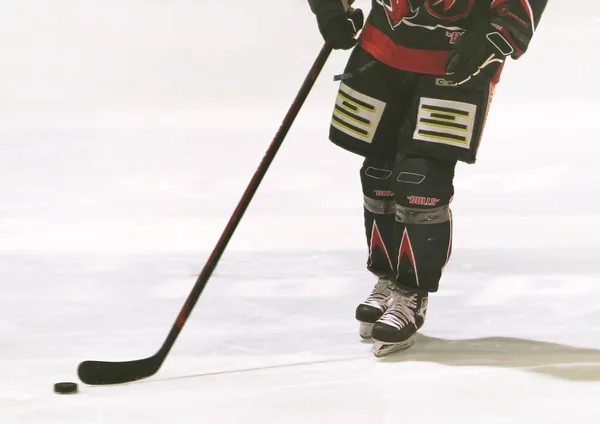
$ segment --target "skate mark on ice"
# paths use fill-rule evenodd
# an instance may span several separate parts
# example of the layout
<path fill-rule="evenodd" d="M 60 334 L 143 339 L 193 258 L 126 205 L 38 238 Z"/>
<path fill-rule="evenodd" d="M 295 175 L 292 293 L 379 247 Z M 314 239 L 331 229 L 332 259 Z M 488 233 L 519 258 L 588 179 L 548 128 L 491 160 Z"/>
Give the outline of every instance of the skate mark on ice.
<path fill-rule="evenodd" d="M 337 358 L 321 360 L 299 362 L 283 364 L 261 366 L 246 368 L 234 369 L 202 373 L 174 377 L 158 378 L 150 380 L 137 381 L 135 384 L 148 384 L 169 381 L 181 380 L 205 377 L 243 373 L 278 369 L 317 365 L 335 363 L 349 362 L 367 359 L 373 356 L 369 354 L 370 355 L 365 355 L 342 358 Z"/>

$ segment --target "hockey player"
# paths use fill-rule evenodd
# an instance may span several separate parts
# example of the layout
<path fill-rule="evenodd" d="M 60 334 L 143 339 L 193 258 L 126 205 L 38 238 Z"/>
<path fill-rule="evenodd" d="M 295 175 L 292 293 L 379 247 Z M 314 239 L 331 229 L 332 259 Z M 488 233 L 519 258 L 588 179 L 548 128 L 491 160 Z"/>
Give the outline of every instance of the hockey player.
<path fill-rule="evenodd" d="M 518 59 L 527 49 L 548 0 L 372 0 L 371 11 L 363 28 L 363 15 L 360 9 L 346 11 L 339 0 L 308 0 L 323 38 L 335 49 L 354 49 L 344 71 L 334 108 L 329 135 L 332 142 L 345 149 L 365 157 L 360 173 L 364 198 L 364 220 L 368 249 L 367 268 L 379 278 L 371 294 L 355 311 L 362 337 L 374 339 L 373 352 L 378 357 L 413 346 L 418 329 L 424 324 L 429 294 L 437 291 L 442 272 L 451 254 L 452 234 L 452 218 L 450 204 L 454 194 L 453 177 L 457 162 L 475 163 L 490 102 L 504 64 L 508 58 Z M 354 37 L 362 27 L 358 42 Z"/>

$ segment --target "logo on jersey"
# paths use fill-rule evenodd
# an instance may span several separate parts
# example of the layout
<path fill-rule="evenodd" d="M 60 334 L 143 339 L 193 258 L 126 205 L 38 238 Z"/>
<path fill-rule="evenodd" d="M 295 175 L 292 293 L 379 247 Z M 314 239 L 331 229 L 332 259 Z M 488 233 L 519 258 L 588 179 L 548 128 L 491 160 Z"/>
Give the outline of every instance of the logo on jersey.
<path fill-rule="evenodd" d="M 469 13 L 475 1 L 476 0 L 425 0 L 425 6 L 428 12 L 435 17 L 441 20 L 450 21 L 457 20 L 466 17 Z"/>
<path fill-rule="evenodd" d="M 463 34 L 465 32 L 461 31 L 446 31 L 446 35 L 449 39 L 449 44 L 454 45 L 458 42 L 459 39 Z"/>
<path fill-rule="evenodd" d="M 455 5 L 456 1 L 457 0 L 437 0 L 434 4 L 434 6 L 436 6 L 442 3 L 443 3 L 443 9 L 445 12 L 447 11 Z"/>
<path fill-rule="evenodd" d="M 414 8 L 411 3 L 411 0 L 377 0 L 377 3 L 381 5 L 384 9 L 391 27 L 394 29 L 401 24 L 402 20 L 406 18 L 411 19 L 415 17 L 418 12 L 419 8 Z"/>
<path fill-rule="evenodd" d="M 376 0 L 377 3 L 383 7 L 389 23 L 392 29 L 395 29 L 403 23 L 428 29 L 447 28 L 455 31 L 463 29 L 456 27 L 450 28 L 443 25 L 442 21 L 454 21 L 466 17 L 469 13 L 476 0 Z M 437 22 L 431 22 L 433 17 Z"/>

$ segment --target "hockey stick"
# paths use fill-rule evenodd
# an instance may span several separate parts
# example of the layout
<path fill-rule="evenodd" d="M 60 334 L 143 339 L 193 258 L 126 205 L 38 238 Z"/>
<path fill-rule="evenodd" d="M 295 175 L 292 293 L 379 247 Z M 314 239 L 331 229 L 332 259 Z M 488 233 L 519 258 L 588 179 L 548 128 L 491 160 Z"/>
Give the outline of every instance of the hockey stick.
<path fill-rule="evenodd" d="M 282 143 L 318 77 L 332 50 L 329 44 L 325 43 L 303 83 L 265 155 L 240 200 L 215 247 L 194 285 L 167 337 L 158 351 L 152 356 L 138 360 L 119 362 L 95 361 L 83 361 L 78 368 L 78 375 L 81 381 L 87 384 L 94 385 L 119 384 L 139 380 L 153 375 L 159 370 L 175 342 L 218 263 L 227 245 L 236 229 Z"/>

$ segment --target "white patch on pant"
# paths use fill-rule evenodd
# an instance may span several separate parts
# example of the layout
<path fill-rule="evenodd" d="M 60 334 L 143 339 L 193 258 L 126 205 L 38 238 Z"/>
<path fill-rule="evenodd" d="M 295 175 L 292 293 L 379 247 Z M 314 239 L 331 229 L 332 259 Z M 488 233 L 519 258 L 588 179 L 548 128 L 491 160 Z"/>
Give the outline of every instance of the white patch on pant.
<path fill-rule="evenodd" d="M 343 83 L 341 83 L 336 101 L 332 119 L 332 126 L 356 139 L 363 141 L 367 143 L 371 143 L 382 116 L 386 103 L 352 89 Z"/>
<path fill-rule="evenodd" d="M 477 106 L 473 104 L 455 101 L 437 99 L 422 97 L 420 101 L 419 109 L 417 119 L 417 123 L 413 137 L 415 139 L 430 142 L 444 144 L 466 149 L 470 149 L 472 140 L 475 120 L 477 110 Z"/>

